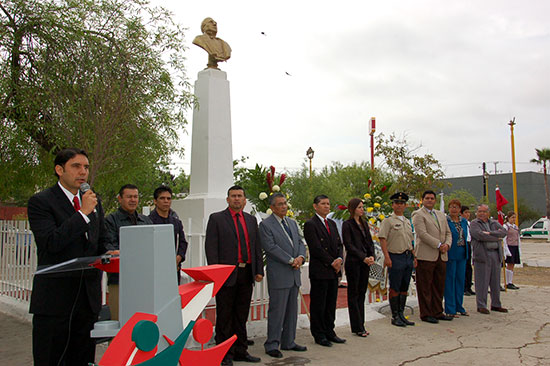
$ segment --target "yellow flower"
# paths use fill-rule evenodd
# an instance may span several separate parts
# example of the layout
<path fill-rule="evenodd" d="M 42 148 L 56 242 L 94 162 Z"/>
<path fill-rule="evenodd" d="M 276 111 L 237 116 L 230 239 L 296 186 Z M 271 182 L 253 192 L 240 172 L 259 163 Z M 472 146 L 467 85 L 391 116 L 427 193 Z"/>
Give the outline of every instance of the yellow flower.
<path fill-rule="evenodd" d="M 374 208 L 372 207 L 367 207 L 367 211 L 368 213 L 373 212 Z"/>
<path fill-rule="evenodd" d="M 376 223 L 376 219 L 375 218 L 371 218 L 370 217 L 369 222 L 374 225 Z"/>
<path fill-rule="evenodd" d="M 379 217 L 380 220 L 384 220 L 385 218 L 386 217 L 382 214 L 380 214 Z"/>
<path fill-rule="evenodd" d="M 292 218 L 294 217 L 294 212 L 292 210 L 288 210 L 286 216 L 288 216 Z"/>
<path fill-rule="evenodd" d="M 368 193 L 364 194 L 364 196 L 365 199 L 370 199 L 371 197 L 372 196 Z"/>
<path fill-rule="evenodd" d="M 378 203 L 374 203 L 374 207 L 378 209 L 379 208 L 382 206 Z"/>
<path fill-rule="evenodd" d="M 388 202 L 384 202 L 383 204 L 384 206 L 388 206 Z"/>

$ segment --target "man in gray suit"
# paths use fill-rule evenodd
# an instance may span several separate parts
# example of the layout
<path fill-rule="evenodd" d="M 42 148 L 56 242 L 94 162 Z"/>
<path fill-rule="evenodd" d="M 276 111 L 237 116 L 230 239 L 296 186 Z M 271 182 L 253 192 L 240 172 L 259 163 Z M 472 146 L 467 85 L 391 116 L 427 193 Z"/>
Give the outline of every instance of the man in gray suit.
<path fill-rule="evenodd" d="M 286 217 L 288 206 L 285 196 L 280 193 L 275 193 L 269 197 L 270 208 L 274 213 L 260 223 L 259 230 L 262 246 L 266 254 L 267 262 L 267 271 L 268 291 L 270 297 L 268 315 L 268 335 L 264 346 L 266 353 L 272 357 L 279 358 L 283 356 L 279 349 L 298 351 L 306 351 L 307 347 L 295 344 L 298 308 L 298 290 L 301 285 L 300 268 L 305 260 L 305 246 L 300 237 L 297 223 L 293 220 Z"/>
<path fill-rule="evenodd" d="M 476 214 L 477 218 L 473 220 L 470 227 L 471 231 L 474 268 L 477 311 L 483 314 L 489 314 L 490 312 L 487 307 L 487 295 L 489 286 L 491 291 L 491 310 L 505 313 L 509 311 L 502 307 L 500 299 L 500 272 L 503 256 L 503 249 L 500 241 L 506 236 L 507 232 L 497 221 L 489 218 L 489 208 L 485 203 L 478 206 Z"/>

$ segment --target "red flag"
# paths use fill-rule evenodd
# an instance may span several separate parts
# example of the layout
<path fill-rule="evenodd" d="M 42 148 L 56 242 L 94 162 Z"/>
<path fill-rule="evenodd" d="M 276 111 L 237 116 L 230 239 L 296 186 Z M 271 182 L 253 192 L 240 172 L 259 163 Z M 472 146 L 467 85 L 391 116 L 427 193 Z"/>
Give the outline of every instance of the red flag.
<path fill-rule="evenodd" d="M 496 207 L 498 214 L 498 220 L 501 225 L 504 224 L 504 214 L 502 211 L 503 206 L 507 204 L 508 204 L 508 202 L 504 196 L 500 193 L 500 191 L 499 187 L 496 187 L 495 191 L 496 197 Z"/>

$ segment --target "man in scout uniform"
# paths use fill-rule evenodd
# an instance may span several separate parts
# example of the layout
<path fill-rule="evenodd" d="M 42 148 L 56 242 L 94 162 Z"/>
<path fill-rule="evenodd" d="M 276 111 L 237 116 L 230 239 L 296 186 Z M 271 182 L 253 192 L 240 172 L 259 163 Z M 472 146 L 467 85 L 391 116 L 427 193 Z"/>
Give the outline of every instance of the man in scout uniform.
<path fill-rule="evenodd" d="M 391 323 L 396 326 L 416 325 L 414 323 L 407 320 L 403 313 L 405 307 L 412 271 L 416 264 L 416 260 L 413 253 L 413 237 L 412 226 L 409 220 L 404 216 L 404 212 L 409 196 L 401 191 L 391 195 L 393 214 L 382 221 L 380 231 L 378 235 L 385 258 L 384 263 L 388 270 L 390 285 L 389 296 L 389 300 L 392 313 L 392 319 Z"/>

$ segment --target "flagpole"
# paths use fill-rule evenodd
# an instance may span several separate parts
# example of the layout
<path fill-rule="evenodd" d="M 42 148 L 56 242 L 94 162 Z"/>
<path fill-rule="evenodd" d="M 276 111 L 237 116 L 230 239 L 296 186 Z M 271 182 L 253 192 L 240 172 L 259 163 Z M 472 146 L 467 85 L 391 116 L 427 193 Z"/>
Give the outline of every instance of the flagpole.
<path fill-rule="evenodd" d="M 514 207 L 514 211 L 516 214 L 516 220 L 515 224 L 519 227 L 518 201 L 517 200 L 517 186 L 516 171 L 515 156 L 514 133 L 515 117 L 509 122 L 511 134 L 511 152 L 512 158 L 513 180 L 513 191 Z"/>

